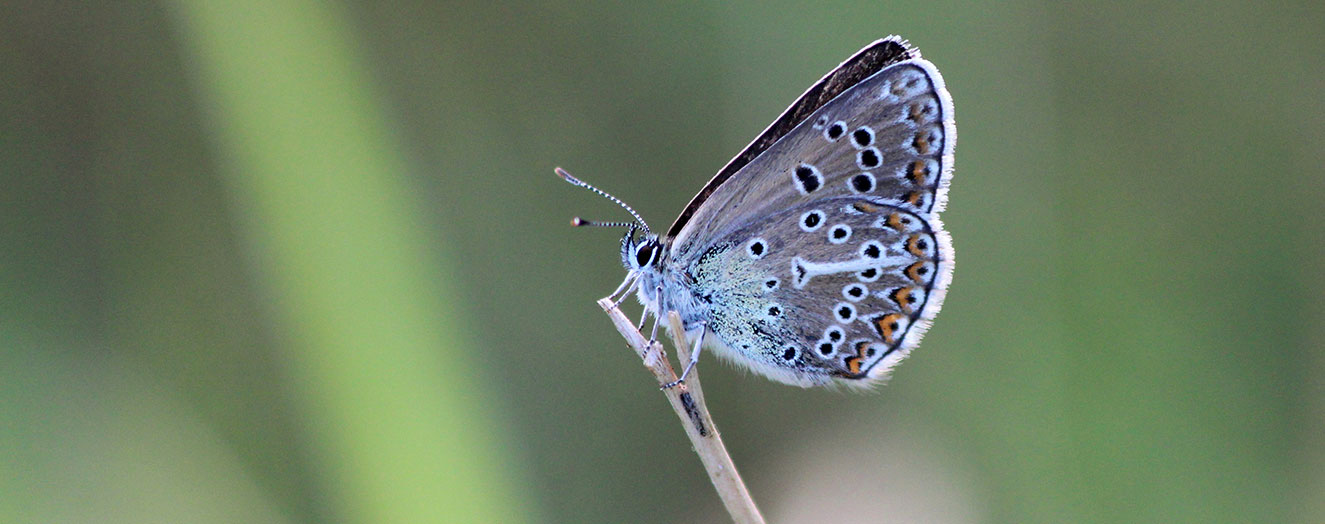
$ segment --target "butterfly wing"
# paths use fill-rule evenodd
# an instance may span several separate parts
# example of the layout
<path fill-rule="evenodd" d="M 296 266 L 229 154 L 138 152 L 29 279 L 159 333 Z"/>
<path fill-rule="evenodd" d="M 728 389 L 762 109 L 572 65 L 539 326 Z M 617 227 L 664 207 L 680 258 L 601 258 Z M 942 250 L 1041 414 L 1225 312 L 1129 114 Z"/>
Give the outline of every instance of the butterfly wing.
<path fill-rule="evenodd" d="M 852 195 L 815 200 L 780 211 L 738 229 L 709 247 L 686 272 L 694 279 L 691 289 L 709 306 L 709 328 L 720 341 L 719 350 L 775 380 L 800 385 L 818 385 L 834 379 L 879 379 L 917 344 L 943 299 L 951 266 L 946 236 L 913 210 L 872 197 Z"/>
<path fill-rule="evenodd" d="M 951 99 L 936 68 L 913 50 L 897 51 L 901 41 L 889 39 L 871 45 L 821 80 L 699 193 L 669 230 L 672 259 L 684 260 L 708 242 L 757 217 L 804 202 L 839 195 L 863 194 L 898 200 L 925 217 L 942 210 L 950 177 L 955 136 Z M 846 87 L 840 85 L 876 68 L 874 72 Z M 838 93 L 826 102 L 820 99 Z M 872 61 L 860 58 L 877 55 Z M 794 125 L 786 121 L 799 118 Z"/>
<path fill-rule="evenodd" d="M 944 204 L 955 140 L 951 100 L 936 68 L 913 51 L 895 52 L 901 41 L 885 40 L 871 45 L 823 79 L 700 192 L 672 229 L 669 267 L 683 268 L 694 281 L 692 290 L 710 305 L 710 329 L 718 336 L 718 347 L 745 357 L 737 360 L 778 381 L 806 385 L 825 383 L 832 378 L 879 379 L 916 345 L 941 306 L 952 270 L 952 248 L 938 216 Z M 870 49 L 894 50 L 870 59 Z"/>
<path fill-rule="evenodd" d="M 849 58 L 808 89 L 763 132 L 716 174 L 690 202 L 669 229 L 667 237 L 677 237 L 698 209 L 717 189 L 753 160 L 785 136 L 815 112 L 850 88 L 889 65 L 905 60 L 919 57 L 919 53 L 909 47 L 904 40 L 895 35 L 873 42 Z"/>

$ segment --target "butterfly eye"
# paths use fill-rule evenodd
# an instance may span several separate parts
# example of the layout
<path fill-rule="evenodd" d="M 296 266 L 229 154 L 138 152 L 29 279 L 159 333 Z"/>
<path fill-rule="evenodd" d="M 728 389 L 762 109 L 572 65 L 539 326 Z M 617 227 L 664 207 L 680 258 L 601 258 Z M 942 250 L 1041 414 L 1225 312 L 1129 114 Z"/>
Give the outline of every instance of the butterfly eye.
<path fill-rule="evenodd" d="M 653 245 L 649 242 L 645 242 L 638 247 L 636 251 L 636 262 L 639 267 L 645 267 L 649 265 L 652 260 L 653 254 Z"/>

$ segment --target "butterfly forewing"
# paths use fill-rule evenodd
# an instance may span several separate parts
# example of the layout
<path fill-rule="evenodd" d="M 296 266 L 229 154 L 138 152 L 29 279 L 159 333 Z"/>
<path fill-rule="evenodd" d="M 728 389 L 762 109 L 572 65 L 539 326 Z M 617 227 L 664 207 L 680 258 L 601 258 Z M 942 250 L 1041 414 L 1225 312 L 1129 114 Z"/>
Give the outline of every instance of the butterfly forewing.
<path fill-rule="evenodd" d="M 890 66 L 844 92 L 816 112 L 709 194 L 674 238 L 673 257 L 681 260 L 706 241 L 757 217 L 807 201 L 841 195 L 864 194 L 896 200 L 925 215 L 941 207 L 951 167 L 951 150 L 956 137 L 951 118 L 951 103 L 936 69 L 923 59 L 912 59 Z"/>
<path fill-rule="evenodd" d="M 722 168 L 699 192 L 685 208 L 669 229 L 667 236 L 676 237 L 687 224 L 699 206 L 707 200 L 709 196 L 740 170 L 829 102 L 857 84 L 888 66 L 902 61 L 919 57 L 919 52 L 911 47 L 901 37 L 891 36 L 868 44 L 831 71 L 808 89 L 756 138 Z"/>

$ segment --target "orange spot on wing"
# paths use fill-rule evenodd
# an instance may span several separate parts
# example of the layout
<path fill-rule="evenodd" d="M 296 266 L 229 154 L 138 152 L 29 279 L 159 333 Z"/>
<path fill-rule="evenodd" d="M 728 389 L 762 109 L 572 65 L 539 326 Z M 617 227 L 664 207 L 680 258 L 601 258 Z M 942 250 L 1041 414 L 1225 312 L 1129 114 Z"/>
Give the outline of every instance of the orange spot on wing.
<path fill-rule="evenodd" d="M 853 374 L 859 374 L 861 371 L 861 365 L 866 356 L 866 352 L 870 346 L 870 342 L 866 341 L 856 343 L 855 347 L 856 355 L 845 359 L 845 362 L 849 371 Z"/>
<path fill-rule="evenodd" d="M 876 329 L 885 342 L 889 344 L 894 344 L 894 336 L 896 332 L 900 327 L 899 323 L 902 317 L 900 313 L 891 313 L 877 318 L 874 322 Z M 863 349 L 858 348 L 858 350 L 863 351 Z"/>
<path fill-rule="evenodd" d="M 930 146 L 929 135 L 925 131 L 916 135 L 913 141 L 913 145 L 919 154 L 925 154 L 929 153 Z"/>
<path fill-rule="evenodd" d="M 903 225 L 901 222 L 901 217 L 899 213 L 894 212 L 889 215 L 885 222 L 888 227 L 899 231 L 903 230 Z"/>
<path fill-rule="evenodd" d="M 924 261 L 920 262 L 917 262 L 907 267 L 905 271 L 906 275 L 918 284 L 923 284 L 927 282 L 927 275 L 931 272 Z"/>
<path fill-rule="evenodd" d="M 853 374 L 859 374 L 861 371 L 861 359 L 858 357 L 848 357 L 845 361 L 848 371 Z"/>
<path fill-rule="evenodd" d="M 922 257 L 926 255 L 925 251 L 919 248 L 918 243 L 924 236 L 918 234 L 914 234 L 907 240 L 906 247 L 909 252 L 919 257 Z"/>
<path fill-rule="evenodd" d="M 915 121 L 919 119 L 926 111 L 925 104 L 921 103 L 917 103 L 910 105 L 909 120 Z M 895 94 L 902 94 L 897 92 L 895 90 Z"/>
<path fill-rule="evenodd" d="M 910 287 L 902 287 L 894 290 L 888 297 L 899 306 L 904 312 L 911 313 L 913 308 L 911 306 L 914 301 L 914 288 Z"/>
<path fill-rule="evenodd" d="M 929 169 L 928 168 L 928 164 L 922 160 L 913 163 L 907 177 L 909 180 L 918 185 L 922 185 L 927 182 Z"/>
<path fill-rule="evenodd" d="M 879 206 L 866 202 L 858 202 L 852 205 L 857 210 L 866 213 L 872 213 L 877 212 L 880 208 Z"/>

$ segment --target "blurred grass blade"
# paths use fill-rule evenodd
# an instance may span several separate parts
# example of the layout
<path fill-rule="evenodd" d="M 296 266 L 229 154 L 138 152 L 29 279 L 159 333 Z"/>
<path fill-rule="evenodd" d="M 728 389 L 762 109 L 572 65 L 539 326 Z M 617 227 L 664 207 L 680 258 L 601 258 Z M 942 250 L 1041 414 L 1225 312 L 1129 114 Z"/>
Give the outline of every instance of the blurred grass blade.
<path fill-rule="evenodd" d="M 273 1 L 179 1 L 181 31 L 214 132 L 244 234 L 270 292 L 298 404 L 305 416 L 320 489 L 327 490 L 334 513 L 349 522 L 515 522 L 529 519 L 501 447 L 503 437 L 467 360 L 473 354 L 459 330 L 463 308 L 454 306 L 451 289 L 435 277 L 442 259 L 405 177 L 405 165 L 375 103 L 364 63 L 339 4 L 294 0 Z"/>

